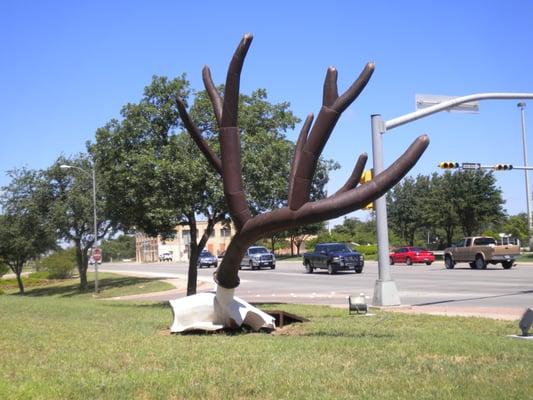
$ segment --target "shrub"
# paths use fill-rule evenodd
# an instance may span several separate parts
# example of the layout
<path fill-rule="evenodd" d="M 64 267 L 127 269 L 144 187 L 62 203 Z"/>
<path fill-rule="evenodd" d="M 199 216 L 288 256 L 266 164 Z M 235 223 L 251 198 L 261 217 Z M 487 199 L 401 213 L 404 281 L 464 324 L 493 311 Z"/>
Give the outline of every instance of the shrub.
<path fill-rule="evenodd" d="M 76 267 L 75 249 L 69 249 L 56 252 L 40 260 L 38 270 L 47 272 L 50 279 L 66 279 L 72 277 L 74 271 Z"/>
<path fill-rule="evenodd" d="M 0 278 L 4 275 L 9 271 L 9 267 L 5 264 L 1 262 L 0 263 Z"/>
<path fill-rule="evenodd" d="M 377 245 L 358 245 L 360 246 L 355 246 L 354 250 L 356 250 L 366 256 L 371 255 L 373 255 L 377 253 Z"/>

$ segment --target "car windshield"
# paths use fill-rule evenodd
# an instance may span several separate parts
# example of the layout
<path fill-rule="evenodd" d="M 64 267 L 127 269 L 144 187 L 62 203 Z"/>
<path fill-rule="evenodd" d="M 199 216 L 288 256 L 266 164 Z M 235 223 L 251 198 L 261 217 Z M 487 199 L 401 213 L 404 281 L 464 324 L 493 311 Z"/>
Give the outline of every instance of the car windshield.
<path fill-rule="evenodd" d="M 202 251 L 200 255 L 202 257 L 213 257 L 213 255 L 208 251 Z"/>
<path fill-rule="evenodd" d="M 339 244 L 337 245 L 332 245 L 328 246 L 329 253 L 330 252 L 352 252 L 352 250 L 347 246 L 343 244 Z"/>
<path fill-rule="evenodd" d="M 254 248 L 250 248 L 249 251 L 250 254 L 265 254 L 269 253 L 267 249 L 263 247 L 258 247 Z"/>
<path fill-rule="evenodd" d="M 412 246 L 411 251 L 416 252 L 422 252 L 429 251 L 425 249 L 420 247 L 413 247 Z"/>

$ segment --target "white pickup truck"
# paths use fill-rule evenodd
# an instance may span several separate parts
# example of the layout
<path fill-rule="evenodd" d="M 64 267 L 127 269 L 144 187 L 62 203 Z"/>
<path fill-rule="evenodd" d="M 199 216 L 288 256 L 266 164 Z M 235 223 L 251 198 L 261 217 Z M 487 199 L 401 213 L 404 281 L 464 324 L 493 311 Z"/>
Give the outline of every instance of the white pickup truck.
<path fill-rule="evenodd" d="M 515 260 L 520 254 L 520 250 L 519 245 L 511 244 L 498 244 L 493 237 L 467 237 L 463 239 L 455 245 L 444 250 L 444 258 L 446 269 L 453 269 L 456 263 L 464 262 L 469 264 L 472 269 L 485 269 L 488 264 L 496 264 L 501 263 L 504 269 L 510 269 L 514 264 Z"/>

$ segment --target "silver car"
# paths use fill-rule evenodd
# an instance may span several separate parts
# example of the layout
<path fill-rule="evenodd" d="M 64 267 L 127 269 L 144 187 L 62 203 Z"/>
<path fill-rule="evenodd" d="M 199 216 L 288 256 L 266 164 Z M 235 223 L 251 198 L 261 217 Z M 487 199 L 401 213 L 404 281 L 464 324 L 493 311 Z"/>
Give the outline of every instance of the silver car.
<path fill-rule="evenodd" d="M 240 268 L 249 266 L 251 270 L 260 269 L 263 267 L 267 267 L 271 269 L 275 269 L 275 256 L 264 247 L 260 246 L 250 246 L 247 250 L 240 264 Z"/>

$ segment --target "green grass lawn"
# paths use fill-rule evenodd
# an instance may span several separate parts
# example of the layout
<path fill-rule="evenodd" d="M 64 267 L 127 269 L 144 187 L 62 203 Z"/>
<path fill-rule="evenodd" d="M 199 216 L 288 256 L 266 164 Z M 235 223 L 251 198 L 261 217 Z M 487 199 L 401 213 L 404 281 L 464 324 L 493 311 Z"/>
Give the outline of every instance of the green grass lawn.
<path fill-rule="evenodd" d="M 110 273 L 98 273 L 99 292 L 98 297 L 104 298 L 146 293 L 155 292 L 173 289 L 174 285 L 152 278 L 143 278 L 123 276 Z M 46 274 L 38 273 L 34 273 L 23 277 L 23 282 L 26 292 L 25 296 L 34 297 L 50 296 L 61 297 L 91 297 L 94 293 L 94 273 L 87 273 L 89 288 L 87 292 L 80 292 L 79 287 L 79 278 L 75 278 L 62 280 L 54 280 L 46 279 Z M 0 279 L 0 289 L 9 294 L 15 294 L 19 292 L 16 278 L 10 279 Z"/>
<path fill-rule="evenodd" d="M 282 309 L 308 318 L 310 322 L 290 325 L 272 334 L 258 333 L 170 335 L 168 329 L 173 314 L 166 304 L 120 302 L 81 296 L 30 294 L 26 296 L 0 295 L 0 399 L 384 399 L 531 399 L 533 374 L 533 342 L 511 339 L 504 336 L 518 331 L 516 322 L 493 321 L 488 319 L 428 316 L 381 313 L 373 317 L 348 315 L 347 310 L 316 306 L 270 305 L 261 308 Z"/>

